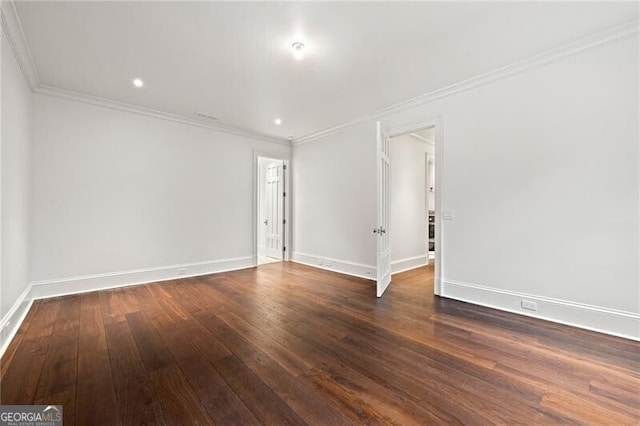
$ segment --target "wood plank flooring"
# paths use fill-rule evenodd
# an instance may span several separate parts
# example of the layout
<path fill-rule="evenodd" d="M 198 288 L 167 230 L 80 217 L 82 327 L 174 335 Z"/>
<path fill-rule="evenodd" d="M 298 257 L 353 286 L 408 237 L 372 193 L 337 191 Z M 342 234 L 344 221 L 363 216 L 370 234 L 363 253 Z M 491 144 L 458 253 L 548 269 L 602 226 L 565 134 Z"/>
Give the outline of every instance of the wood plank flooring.
<path fill-rule="evenodd" d="M 305 424 L 557 424 L 561 423 L 640 424 L 640 343 L 462 303 L 433 296 L 433 272 L 429 266 L 395 276 L 387 295 L 376 300 L 374 286 L 368 281 L 291 263 L 276 263 L 245 270 L 37 301 L 0 363 L 0 403 L 5 404 L 63 404 L 66 425 Z"/>

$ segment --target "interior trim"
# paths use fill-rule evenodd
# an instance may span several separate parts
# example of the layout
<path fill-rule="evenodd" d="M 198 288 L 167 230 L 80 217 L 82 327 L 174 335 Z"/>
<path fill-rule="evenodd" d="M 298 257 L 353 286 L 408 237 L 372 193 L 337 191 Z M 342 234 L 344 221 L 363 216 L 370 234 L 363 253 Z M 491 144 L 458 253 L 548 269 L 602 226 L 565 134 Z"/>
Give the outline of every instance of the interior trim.
<path fill-rule="evenodd" d="M 380 118 L 405 109 L 429 103 L 439 99 L 511 76 L 603 44 L 635 34 L 640 31 L 640 20 L 634 20 L 591 35 L 531 57 L 493 70 L 450 85 L 391 105 L 374 112 L 326 129 L 293 139 L 277 138 L 237 126 L 227 125 L 222 123 L 208 124 L 191 117 L 142 107 L 132 104 L 115 101 L 100 97 L 96 97 L 41 84 L 16 8 L 14 0 L 5 0 L 1 9 L 2 26 L 5 32 L 27 81 L 34 92 L 60 97 L 154 117 L 252 138 L 287 146 L 303 144 L 323 137 L 359 123 Z"/>
<path fill-rule="evenodd" d="M 353 276 L 366 279 L 375 282 L 376 278 L 376 266 L 321 256 L 297 252 L 292 252 L 291 261 L 309 266 Z"/>
<path fill-rule="evenodd" d="M 32 90 L 39 86 L 40 80 L 34 61 L 25 36 L 23 28 L 18 15 L 14 0 L 5 0 L 1 2 L 0 11 L 0 19 L 2 28 L 7 40 L 13 51 L 19 66 L 28 84 Z"/>
<path fill-rule="evenodd" d="M 242 257 L 201 262 L 181 264 L 159 267 L 98 274 L 32 282 L 32 296 L 33 300 L 116 288 L 120 287 L 172 280 L 248 268 L 255 266 L 255 260 L 253 256 Z"/>
<path fill-rule="evenodd" d="M 640 341 L 640 314 L 551 298 L 532 295 L 453 280 L 442 279 L 442 296 L 445 297 L 491 308 L 536 318 L 633 340 Z M 534 311 L 523 309 L 521 304 L 523 299 L 537 303 L 537 310 Z"/>
<path fill-rule="evenodd" d="M 602 31 L 531 57 L 487 72 L 433 91 L 396 103 L 350 121 L 304 136 L 293 139 L 291 143 L 295 146 L 313 141 L 337 132 L 343 129 L 368 121 L 373 121 L 403 110 L 430 103 L 443 98 L 506 78 L 583 51 L 610 42 L 635 34 L 640 31 L 640 20 L 635 20 L 618 26 Z"/>
<path fill-rule="evenodd" d="M 209 123 L 194 116 L 176 114 L 144 107 L 133 104 L 116 101 L 107 98 L 94 96 L 68 90 L 44 84 L 40 80 L 15 4 L 14 0 L 3 0 L 0 9 L 0 19 L 2 28 L 13 51 L 20 68 L 32 92 L 90 104 L 179 123 L 259 140 L 286 146 L 292 146 L 288 139 L 271 136 L 242 127 L 230 125 L 223 122 Z"/>
<path fill-rule="evenodd" d="M 424 266 L 428 265 L 428 254 L 424 254 L 426 255 L 422 255 L 396 260 L 391 262 L 392 275 L 418 268 Z"/>
<path fill-rule="evenodd" d="M 0 322 L 0 357 L 2 357 L 10 343 L 17 333 L 31 307 L 33 301 L 31 294 L 32 287 L 30 283 L 24 290 L 10 309 Z"/>
<path fill-rule="evenodd" d="M 110 100 L 105 98 L 88 95 L 51 86 L 41 84 L 32 90 L 38 94 L 61 98 L 69 100 L 93 105 L 130 113 L 142 115 L 158 119 L 175 122 L 187 125 L 245 137 L 286 146 L 291 146 L 291 144 L 287 139 L 276 138 L 246 129 L 221 123 L 209 123 L 199 119 L 185 115 L 180 115 L 117 101 Z"/>

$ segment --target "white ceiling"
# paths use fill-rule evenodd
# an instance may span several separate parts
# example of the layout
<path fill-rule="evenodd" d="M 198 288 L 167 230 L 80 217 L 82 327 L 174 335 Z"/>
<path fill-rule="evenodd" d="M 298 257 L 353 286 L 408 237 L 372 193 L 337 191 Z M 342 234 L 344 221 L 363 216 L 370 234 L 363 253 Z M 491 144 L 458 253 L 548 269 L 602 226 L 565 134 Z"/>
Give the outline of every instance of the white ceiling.
<path fill-rule="evenodd" d="M 376 110 L 536 54 L 639 17 L 637 3 L 548 3 L 394 3 L 299 3 L 125 2 L 27 2 L 15 2 L 42 84 L 181 115 L 198 112 L 219 117 L 223 123 L 278 137 L 301 137 L 360 117 Z M 307 44 L 306 58 L 297 62 L 291 55 L 290 44 L 299 37 Z M 132 89 L 131 79 L 141 77 L 147 85 L 141 90 Z M 284 122 L 279 127 L 273 123 L 277 116 Z"/>

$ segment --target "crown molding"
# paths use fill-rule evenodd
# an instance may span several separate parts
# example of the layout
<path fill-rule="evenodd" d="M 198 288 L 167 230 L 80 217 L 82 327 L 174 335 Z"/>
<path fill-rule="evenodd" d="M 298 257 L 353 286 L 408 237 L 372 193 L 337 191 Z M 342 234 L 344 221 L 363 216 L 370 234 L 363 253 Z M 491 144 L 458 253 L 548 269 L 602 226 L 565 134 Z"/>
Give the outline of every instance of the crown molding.
<path fill-rule="evenodd" d="M 116 101 L 101 97 L 98 97 L 55 87 L 41 84 L 32 91 L 38 94 L 70 100 L 116 110 L 179 123 L 192 126 L 254 139 L 286 146 L 291 146 L 290 141 L 286 139 L 274 137 L 243 128 L 224 124 L 225 123 L 208 123 L 194 117 L 183 115 L 147 108 L 132 104 Z"/>
<path fill-rule="evenodd" d="M 357 124 L 381 118 L 408 109 L 427 104 L 446 97 L 500 80 L 513 75 L 521 73 L 577 53 L 638 33 L 640 29 L 640 20 L 634 20 L 580 39 L 542 53 L 458 82 L 447 86 L 391 105 L 355 119 L 308 135 L 293 139 L 291 143 L 296 146 L 316 140 Z"/>
<path fill-rule="evenodd" d="M 0 18 L 2 29 L 13 51 L 19 66 L 29 86 L 33 90 L 40 85 L 40 80 L 33 58 L 26 39 L 22 25 L 19 18 L 14 0 L 2 0 L 0 3 Z"/>
<path fill-rule="evenodd" d="M 33 60 L 15 4 L 14 0 L 0 0 L 0 19 L 3 31 L 11 47 L 15 57 L 28 85 L 34 93 L 67 99 L 126 112 L 133 113 L 202 128 L 254 139 L 286 146 L 291 146 L 291 142 L 287 139 L 274 137 L 245 128 L 219 122 L 209 123 L 195 117 L 162 111 L 85 94 L 42 84 Z"/>
<path fill-rule="evenodd" d="M 381 118 L 403 110 L 413 108 L 517 74 L 606 43 L 638 33 L 640 29 L 640 21 L 636 20 L 594 34 L 534 56 L 455 83 L 450 85 L 391 105 L 347 122 L 291 140 L 271 136 L 245 128 L 221 123 L 207 123 L 193 117 L 157 110 L 41 84 L 39 76 L 21 24 L 14 0 L 0 0 L 0 17 L 1 25 L 27 83 L 33 92 L 95 105 L 222 132 L 251 138 L 287 146 L 296 146 L 318 139 L 360 123 Z"/>

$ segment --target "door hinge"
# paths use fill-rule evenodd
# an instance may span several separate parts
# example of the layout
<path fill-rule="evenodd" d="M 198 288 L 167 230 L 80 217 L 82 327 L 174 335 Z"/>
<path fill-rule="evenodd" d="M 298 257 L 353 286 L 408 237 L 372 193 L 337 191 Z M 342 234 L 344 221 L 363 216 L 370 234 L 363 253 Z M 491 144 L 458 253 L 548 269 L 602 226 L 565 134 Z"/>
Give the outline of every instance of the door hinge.
<path fill-rule="evenodd" d="M 283 224 L 286 224 L 286 219 L 283 219 Z"/>
<path fill-rule="evenodd" d="M 283 197 L 286 197 L 287 193 L 285 192 L 283 192 Z"/>
<path fill-rule="evenodd" d="M 283 166 L 283 170 L 287 170 L 287 166 L 285 163 Z"/>
<path fill-rule="evenodd" d="M 286 247 L 283 247 L 283 252 L 286 252 Z"/>

